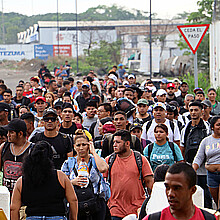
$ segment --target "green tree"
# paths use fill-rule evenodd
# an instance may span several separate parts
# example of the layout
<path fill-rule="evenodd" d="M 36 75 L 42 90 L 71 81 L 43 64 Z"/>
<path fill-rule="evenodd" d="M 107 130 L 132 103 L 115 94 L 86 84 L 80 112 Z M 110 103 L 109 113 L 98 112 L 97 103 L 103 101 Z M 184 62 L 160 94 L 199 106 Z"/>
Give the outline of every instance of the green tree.
<path fill-rule="evenodd" d="M 86 57 L 85 61 L 86 61 L 89 65 L 98 67 L 99 68 L 108 67 L 116 64 L 120 62 L 120 47 L 122 42 L 120 41 L 109 43 L 105 41 L 100 41 L 100 43 L 98 45 L 97 43 L 95 44 L 99 47 L 91 49 L 90 50 L 88 54 L 88 50 L 84 50 Z"/>

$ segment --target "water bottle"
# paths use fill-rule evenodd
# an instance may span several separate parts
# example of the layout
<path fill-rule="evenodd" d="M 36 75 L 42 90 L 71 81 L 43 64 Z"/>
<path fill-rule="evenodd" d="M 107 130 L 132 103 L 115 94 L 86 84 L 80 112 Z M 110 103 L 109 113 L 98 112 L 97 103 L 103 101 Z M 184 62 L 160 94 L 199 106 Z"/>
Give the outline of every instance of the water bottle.
<path fill-rule="evenodd" d="M 84 158 L 82 158 L 78 168 L 78 174 L 79 176 L 83 176 L 87 178 L 87 182 L 86 185 L 80 187 L 83 188 L 83 187 L 86 188 L 88 186 L 89 182 L 89 169 L 87 165 L 87 163 L 86 163 Z"/>

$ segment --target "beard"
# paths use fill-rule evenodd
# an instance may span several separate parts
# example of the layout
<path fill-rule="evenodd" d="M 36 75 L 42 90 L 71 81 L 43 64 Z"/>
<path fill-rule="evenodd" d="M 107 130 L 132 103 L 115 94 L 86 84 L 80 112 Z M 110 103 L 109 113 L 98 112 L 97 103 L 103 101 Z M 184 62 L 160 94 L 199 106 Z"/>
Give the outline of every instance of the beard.
<path fill-rule="evenodd" d="M 173 96 L 175 94 L 173 92 L 169 92 L 168 94 L 169 96 Z"/>

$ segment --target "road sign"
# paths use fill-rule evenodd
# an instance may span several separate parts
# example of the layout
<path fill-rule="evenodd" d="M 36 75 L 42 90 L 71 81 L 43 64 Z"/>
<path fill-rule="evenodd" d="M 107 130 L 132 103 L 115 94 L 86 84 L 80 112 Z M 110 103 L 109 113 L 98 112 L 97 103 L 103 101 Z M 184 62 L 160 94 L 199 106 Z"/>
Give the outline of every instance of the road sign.
<path fill-rule="evenodd" d="M 207 31 L 209 27 L 209 24 L 199 24 L 195 25 L 183 25 L 177 26 L 181 34 L 184 38 L 186 42 L 189 46 L 193 53 L 194 54 L 195 54 L 199 46 Z"/>

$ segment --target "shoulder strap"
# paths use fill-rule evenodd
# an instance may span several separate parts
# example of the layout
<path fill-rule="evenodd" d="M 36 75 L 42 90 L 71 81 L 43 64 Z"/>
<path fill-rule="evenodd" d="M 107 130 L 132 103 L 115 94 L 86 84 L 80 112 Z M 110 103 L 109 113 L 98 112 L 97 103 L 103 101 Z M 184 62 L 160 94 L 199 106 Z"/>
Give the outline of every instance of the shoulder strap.
<path fill-rule="evenodd" d="M 112 138 L 112 134 L 108 134 L 110 135 L 106 135 L 105 137 L 108 141 L 108 149 L 110 153 L 111 151 L 111 144 Z"/>
<path fill-rule="evenodd" d="M 169 119 L 170 126 L 173 133 L 174 136 L 174 122 L 173 122 L 170 120 Z"/>
<path fill-rule="evenodd" d="M 216 220 L 215 215 L 212 214 L 204 210 L 200 209 L 205 219 L 206 220 Z"/>
<path fill-rule="evenodd" d="M 1 154 L 1 159 L 0 157 L 1 161 L 3 161 L 3 157 L 7 149 L 10 145 L 10 143 L 9 142 L 5 142 L 4 146 L 3 146 Z M 1 164 L 2 166 L 2 163 Z"/>
<path fill-rule="evenodd" d="M 139 175 L 139 180 L 141 180 L 142 184 L 143 187 L 146 194 L 148 194 L 145 187 L 146 187 L 146 185 L 143 179 L 142 170 L 143 163 L 141 153 L 137 151 L 133 151 L 134 153 L 135 158 L 138 169 L 140 176 Z"/>
<path fill-rule="evenodd" d="M 148 217 L 148 220 L 160 220 L 161 214 L 161 212 L 157 212 L 152 214 L 151 213 Z"/>
<path fill-rule="evenodd" d="M 150 163 L 150 156 L 152 152 L 154 144 L 155 143 L 151 143 L 147 146 L 148 148 L 148 156 L 147 157 L 149 158 L 147 158 Z"/>
<path fill-rule="evenodd" d="M 136 136 L 131 134 L 131 139 L 133 146 L 134 147 L 135 147 L 136 137 Z"/>
<path fill-rule="evenodd" d="M 177 163 L 177 158 L 174 146 L 174 143 L 172 142 L 168 142 L 168 144 L 172 151 L 175 163 L 176 161 Z"/>
<path fill-rule="evenodd" d="M 110 174 L 112 166 L 116 158 L 116 154 L 114 153 L 110 155 L 108 162 L 109 167 L 108 171 L 108 175 L 107 180 L 110 185 L 111 183 L 111 172 Z"/>
<path fill-rule="evenodd" d="M 148 122 L 146 126 L 146 135 L 152 123 L 152 120 L 148 121 Z"/>

